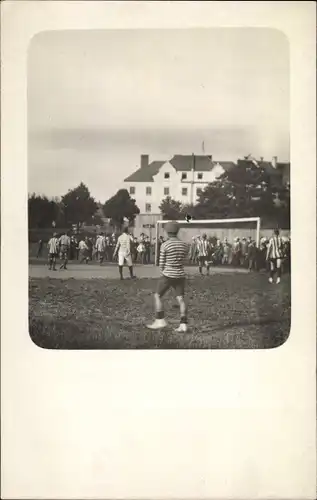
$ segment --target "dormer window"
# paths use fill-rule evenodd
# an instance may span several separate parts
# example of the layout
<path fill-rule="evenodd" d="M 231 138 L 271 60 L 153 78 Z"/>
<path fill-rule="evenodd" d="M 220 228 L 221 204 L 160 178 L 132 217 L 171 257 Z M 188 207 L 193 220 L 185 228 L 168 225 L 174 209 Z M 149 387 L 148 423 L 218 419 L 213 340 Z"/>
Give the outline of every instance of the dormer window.
<path fill-rule="evenodd" d="M 164 172 L 164 179 L 169 179 L 170 178 L 170 174 L 166 172 L 165 174 Z"/>

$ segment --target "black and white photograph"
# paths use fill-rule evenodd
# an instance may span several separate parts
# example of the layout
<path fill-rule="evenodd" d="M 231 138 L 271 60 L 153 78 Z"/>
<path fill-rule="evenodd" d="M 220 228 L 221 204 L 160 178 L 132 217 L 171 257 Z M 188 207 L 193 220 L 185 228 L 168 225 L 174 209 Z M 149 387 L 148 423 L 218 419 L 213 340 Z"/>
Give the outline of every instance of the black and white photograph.
<path fill-rule="evenodd" d="M 35 345 L 47 349 L 275 349 L 288 341 L 291 325 L 290 107 L 290 67 L 288 39 L 281 31 L 269 28 L 242 27 L 225 28 L 43 31 L 31 39 L 27 56 L 28 207 L 29 275 L 29 334 Z"/>
<path fill-rule="evenodd" d="M 1 339 L 1 499 L 84 499 L 312 500 L 316 498 L 316 18 L 316 3 L 305 1 L 202 2 L 49 0 L 44 2 L 7 0 L 1 4 L 1 277 L 2 292 Z"/>

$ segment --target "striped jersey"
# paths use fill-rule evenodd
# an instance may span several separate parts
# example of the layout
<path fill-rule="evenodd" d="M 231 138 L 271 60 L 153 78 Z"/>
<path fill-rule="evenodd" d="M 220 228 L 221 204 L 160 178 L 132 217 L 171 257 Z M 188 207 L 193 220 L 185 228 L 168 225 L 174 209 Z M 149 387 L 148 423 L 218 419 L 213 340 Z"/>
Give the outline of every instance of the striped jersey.
<path fill-rule="evenodd" d="M 159 264 L 162 274 L 167 277 L 172 278 L 181 278 L 185 277 L 185 273 L 184 266 L 185 260 L 188 256 L 189 248 L 188 244 L 182 241 L 177 238 L 171 238 L 163 243 L 161 246 Z"/>
<path fill-rule="evenodd" d="M 48 250 L 50 254 L 58 254 L 59 242 L 59 240 L 55 237 L 53 237 L 49 240 L 48 245 Z"/>
<path fill-rule="evenodd" d="M 267 249 L 267 257 L 273 259 L 277 259 L 282 258 L 283 254 L 283 243 L 281 237 L 277 236 L 275 236 L 270 239 Z"/>
<path fill-rule="evenodd" d="M 210 246 L 208 241 L 205 239 L 200 239 L 200 238 L 196 241 L 196 245 L 199 258 L 200 257 L 207 257 L 208 255 Z"/>
<path fill-rule="evenodd" d="M 126 256 L 129 256 L 131 252 L 131 243 L 133 242 L 133 238 L 128 234 L 124 233 L 123 234 L 119 236 L 118 241 L 116 246 L 116 250 L 119 249 L 119 254 Z"/>

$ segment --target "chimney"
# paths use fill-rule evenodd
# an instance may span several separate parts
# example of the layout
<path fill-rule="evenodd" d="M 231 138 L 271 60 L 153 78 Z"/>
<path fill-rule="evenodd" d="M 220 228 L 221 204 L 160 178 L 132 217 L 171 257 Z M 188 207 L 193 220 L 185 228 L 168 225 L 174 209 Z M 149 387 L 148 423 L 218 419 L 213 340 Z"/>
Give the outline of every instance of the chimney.
<path fill-rule="evenodd" d="M 141 168 L 147 168 L 149 165 L 149 155 L 147 155 L 143 154 L 142 156 L 141 154 Z"/>
<path fill-rule="evenodd" d="M 279 157 L 275 156 L 272 158 L 272 166 L 275 168 L 277 168 L 277 164 L 278 158 Z"/>

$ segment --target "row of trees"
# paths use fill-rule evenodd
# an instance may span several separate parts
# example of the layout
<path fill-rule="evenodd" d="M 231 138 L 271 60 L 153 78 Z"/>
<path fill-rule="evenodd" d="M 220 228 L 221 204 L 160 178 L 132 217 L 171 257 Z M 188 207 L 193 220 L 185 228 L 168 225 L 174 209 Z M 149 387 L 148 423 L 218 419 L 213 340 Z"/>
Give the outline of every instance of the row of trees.
<path fill-rule="evenodd" d="M 198 219 L 249 217 L 258 216 L 282 227 L 290 227 L 290 188 L 251 162 L 241 162 L 239 167 L 226 172 L 202 191 L 195 205 L 185 205 L 180 202 L 169 197 L 163 199 L 160 208 L 163 218 L 168 219 L 177 219 L 184 218 L 186 214 Z M 131 198 L 127 190 L 121 189 L 101 206 L 91 195 L 87 186 L 82 183 L 77 187 L 69 191 L 59 199 L 51 199 L 33 194 L 29 196 L 28 203 L 29 227 L 34 228 L 41 228 L 50 227 L 54 221 L 57 227 L 69 227 L 76 224 L 79 229 L 83 224 L 90 225 L 103 225 L 102 216 L 108 218 L 113 226 L 120 228 L 125 220 L 132 224 L 136 216 L 140 211 L 136 204 L 135 200 Z"/>
<path fill-rule="evenodd" d="M 102 215 L 110 220 L 112 225 L 116 227 L 121 227 L 126 218 L 131 224 L 140 211 L 136 205 L 135 200 L 131 198 L 127 190 L 120 190 L 102 206 L 92 197 L 87 186 L 82 183 L 77 187 L 69 191 L 59 199 L 58 198 L 50 199 L 44 196 L 33 194 L 28 198 L 28 206 L 29 228 L 45 228 L 54 225 L 57 227 L 70 227 L 75 224 L 78 229 L 83 225 L 103 225 Z"/>
<path fill-rule="evenodd" d="M 263 169 L 256 166 L 251 162 L 242 162 L 239 167 L 226 172 L 201 192 L 195 205 L 186 205 L 167 196 L 160 205 L 160 210 L 165 219 L 183 219 L 187 213 L 196 219 L 230 218 L 245 217 L 260 217 L 269 224 L 279 225 L 286 228 L 290 228 L 290 186 L 282 183 L 280 177 L 270 175 Z"/>

